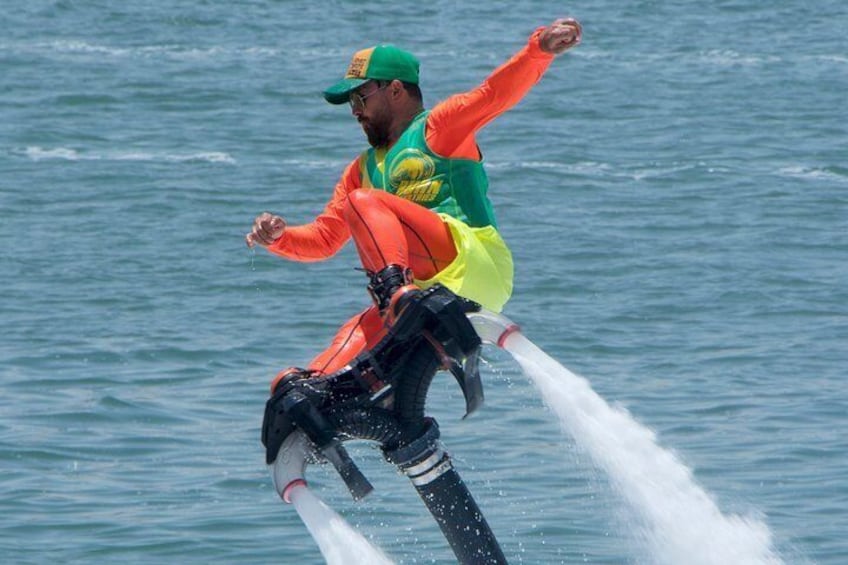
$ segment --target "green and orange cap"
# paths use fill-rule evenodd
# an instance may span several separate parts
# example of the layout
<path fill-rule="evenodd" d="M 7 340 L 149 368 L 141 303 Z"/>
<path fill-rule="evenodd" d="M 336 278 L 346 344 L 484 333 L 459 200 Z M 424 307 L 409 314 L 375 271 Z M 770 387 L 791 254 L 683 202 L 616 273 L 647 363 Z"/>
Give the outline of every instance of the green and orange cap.
<path fill-rule="evenodd" d="M 324 91 L 323 95 L 327 101 L 333 104 L 342 104 L 348 102 L 351 92 L 369 80 L 399 80 L 406 83 L 419 84 L 419 61 L 410 53 L 390 44 L 382 44 L 358 51 L 353 56 L 344 78 Z"/>

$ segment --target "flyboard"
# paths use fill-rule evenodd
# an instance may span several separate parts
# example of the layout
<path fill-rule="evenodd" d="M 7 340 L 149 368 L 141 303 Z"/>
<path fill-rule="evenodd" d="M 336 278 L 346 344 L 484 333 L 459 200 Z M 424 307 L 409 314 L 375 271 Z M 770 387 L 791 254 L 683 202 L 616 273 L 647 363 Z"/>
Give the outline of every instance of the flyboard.
<path fill-rule="evenodd" d="M 306 464 L 328 462 L 334 466 L 356 501 L 367 495 L 373 488 L 344 448 L 343 442 L 355 439 L 377 441 L 386 459 L 407 475 L 442 531 L 460 564 L 506 564 L 506 559 L 492 531 L 441 442 L 438 423 L 423 412 L 429 387 L 437 371 L 448 370 L 456 379 L 465 397 L 466 417 L 483 404 L 483 390 L 478 368 L 481 348 L 484 343 L 502 346 L 507 338 L 518 331 L 518 326 L 499 314 L 492 313 L 438 285 L 413 296 L 401 315 L 375 347 L 359 355 L 352 363 L 334 374 L 317 377 L 296 374 L 282 381 L 266 404 L 262 432 L 262 441 L 278 495 L 287 502 L 304 490 Z"/>
<path fill-rule="evenodd" d="M 783 562 L 773 550 L 769 528 L 757 517 L 724 516 L 710 495 L 693 480 L 692 473 L 674 454 L 660 448 L 650 430 L 642 426 L 624 411 L 611 408 L 591 388 L 586 380 L 574 375 L 533 345 L 508 318 L 485 310 L 438 285 L 416 295 L 377 346 L 359 355 L 351 364 L 336 373 L 319 377 L 296 373 L 282 381 L 266 404 L 262 437 L 277 493 L 287 502 L 292 502 L 330 565 L 350 563 L 352 554 L 363 557 L 356 562 L 374 565 L 391 562 L 308 490 L 304 476 L 306 464 L 331 462 L 356 500 L 366 496 L 373 488 L 345 450 L 344 441 L 364 438 L 378 443 L 386 459 L 406 474 L 445 536 L 460 564 L 501 564 L 507 562 L 497 540 L 441 442 L 437 423 L 423 413 L 431 380 L 440 369 L 452 372 L 465 397 L 466 416 L 481 406 L 484 397 L 478 366 L 482 344 L 493 344 L 510 352 L 546 398 L 560 400 L 553 405 L 561 421 L 601 468 L 639 516 L 657 562 L 709 565 L 732 563 L 778 565 Z M 339 532 L 326 527 L 327 523 L 340 525 L 344 544 L 339 544 Z"/>

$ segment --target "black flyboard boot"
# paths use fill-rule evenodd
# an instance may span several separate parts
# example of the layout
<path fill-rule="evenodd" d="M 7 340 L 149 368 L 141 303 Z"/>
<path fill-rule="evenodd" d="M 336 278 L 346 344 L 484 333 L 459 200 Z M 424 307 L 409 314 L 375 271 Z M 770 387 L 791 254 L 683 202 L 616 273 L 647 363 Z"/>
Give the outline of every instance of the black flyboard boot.
<path fill-rule="evenodd" d="M 387 322 L 391 323 L 402 311 L 409 298 L 421 290 L 413 284 L 413 277 L 411 269 L 395 264 L 391 264 L 375 273 L 369 273 L 370 281 L 368 289 L 381 314 L 386 318 Z"/>

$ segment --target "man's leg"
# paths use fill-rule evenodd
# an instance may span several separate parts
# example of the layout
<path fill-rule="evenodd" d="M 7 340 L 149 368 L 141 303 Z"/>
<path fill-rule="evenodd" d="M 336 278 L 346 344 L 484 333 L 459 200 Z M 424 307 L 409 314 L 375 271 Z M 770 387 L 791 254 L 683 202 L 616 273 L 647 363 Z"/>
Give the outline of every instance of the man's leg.
<path fill-rule="evenodd" d="M 436 213 L 418 204 L 378 190 L 368 189 L 358 189 L 349 194 L 344 214 L 362 262 L 370 278 L 369 290 L 388 324 L 404 309 L 404 301 L 418 289 L 411 284 L 414 278 L 430 279 L 451 263 L 457 254 L 449 228 Z"/>
<path fill-rule="evenodd" d="M 348 320 L 338 331 L 327 349 L 312 360 L 308 365 L 308 369 L 323 374 L 330 374 L 342 368 L 364 350 L 375 346 L 387 331 L 376 307 L 372 306 Z"/>
<path fill-rule="evenodd" d="M 456 251 L 449 228 L 436 213 L 416 203 L 379 190 L 359 189 L 350 193 L 345 215 L 364 268 L 371 273 L 377 273 L 389 265 L 398 265 L 405 268 L 411 268 L 415 277 L 422 280 L 430 279 L 452 262 L 456 256 Z"/>
<path fill-rule="evenodd" d="M 272 395 L 278 385 L 285 377 L 296 374 L 309 373 L 313 376 L 320 376 L 333 373 L 345 366 L 364 350 L 377 344 L 386 332 L 385 325 L 376 306 L 372 306 L 350 319 L 339 329 L 328 348 L 313 359 L 305 370 L 298 367 L 290 367 L 278 373 L 271 383 L 271 389 Z"/>

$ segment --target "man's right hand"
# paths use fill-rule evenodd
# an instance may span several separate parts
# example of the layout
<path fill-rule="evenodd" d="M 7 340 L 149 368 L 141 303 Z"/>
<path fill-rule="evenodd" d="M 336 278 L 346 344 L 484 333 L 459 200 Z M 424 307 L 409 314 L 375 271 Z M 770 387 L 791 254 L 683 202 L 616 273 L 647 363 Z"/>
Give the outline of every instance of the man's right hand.
<path fill-rule="evenodd" d="M 265 212 L 255 218 L 251 232 L 246 235 L 246 242 L 249 248 L 257 244 L 264 247 L 271 245 L 283 235 L 286 225 L 285 221 L 281 217 Z"/>

